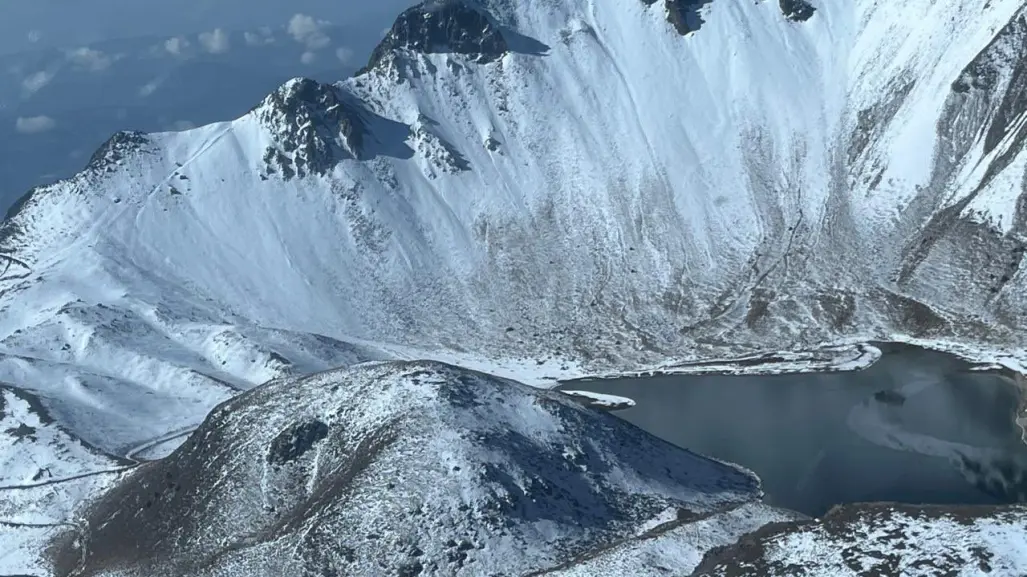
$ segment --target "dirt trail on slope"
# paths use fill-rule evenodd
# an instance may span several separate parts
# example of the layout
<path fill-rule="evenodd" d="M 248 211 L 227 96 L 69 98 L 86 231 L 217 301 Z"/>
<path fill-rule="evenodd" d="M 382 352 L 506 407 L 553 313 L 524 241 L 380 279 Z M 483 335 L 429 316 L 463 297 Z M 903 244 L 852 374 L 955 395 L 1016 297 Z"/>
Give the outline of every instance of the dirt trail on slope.
<path fill-rule="evenodd" d="M 60 484 L 99 475 L 120 473 L 134 468 L 137 465 L 132 465 L 121 468 L 87 472 L 65 477 L 58 478 L 34 483 L 0 486 L 0 491 L 5 491 L 24 490 L 47 486 Z"/>
<path fill-rule="evenodd" d="M 658 525 L 640 534 L 617 540 L 601 547 L 587 552 L 555 566 L 530 572 L 520 577 L 540 577 L 568 569 L 601 556 L 627 544 L 655 539 L 683 526 L 700 522 L 716 516 L 728 513 L 757 501 L 748 501 L 740 503 L 736 503 L 719 507 L 705 513 L 697 513 L 679 508 L 676 519 Z"/>

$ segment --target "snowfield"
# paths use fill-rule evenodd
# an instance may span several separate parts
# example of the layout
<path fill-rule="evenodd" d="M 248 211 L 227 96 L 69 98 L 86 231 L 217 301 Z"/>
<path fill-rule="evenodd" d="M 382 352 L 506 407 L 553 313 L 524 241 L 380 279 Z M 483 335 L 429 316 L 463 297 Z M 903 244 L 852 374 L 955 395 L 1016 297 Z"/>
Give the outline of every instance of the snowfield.
<path fill-rule="evenodd" d="M 864 366 L 875 358 L 871 340 L 917 343 L 1018 372 L 1027 368 L 1027 273 L 1021 267 L 1027 247 L 1027 11 L 1020 0 L 778 1 L 542 0 L 536 2 L 433 0 L 400 16 L 363 71 L 332 86 L 295 78 L 237 119 L 176 133 L 118 133 L 78 176 L 27 194 L 0 225 L 0 381 L 16 411 L 12 424 L 38 430 L 0 449 L 6 474 L 18 482 L 51 468 L 68 475 L 108 469 L 106 463 L 166 456 L 216 405 L 267 381 L 377 361 L 434 359 L 541 386 L 576 377 L 659 372 L 775 372 Z M 12 396 L 39 399 L 33 418 Z M 75 507 L 70 495 L 53 514 Z"/>
<path fill-rule="evenodd" d="M 83 472 L 115 467 L 116 460 L 95 451 L 61 429 L 40 405 L 40 400 L 22 391 L 0 385 L 0 488 L 34 484 L 72 476 Z"/>
<path fill-rule="evenodd" d="M 635 401 L 629 398 L 580 390 L 561 390 L 563 394 L 568 395 L 591 407 L 600 408 L 606 410 L 618 410 L 628 408 L 635 406 Z"/>

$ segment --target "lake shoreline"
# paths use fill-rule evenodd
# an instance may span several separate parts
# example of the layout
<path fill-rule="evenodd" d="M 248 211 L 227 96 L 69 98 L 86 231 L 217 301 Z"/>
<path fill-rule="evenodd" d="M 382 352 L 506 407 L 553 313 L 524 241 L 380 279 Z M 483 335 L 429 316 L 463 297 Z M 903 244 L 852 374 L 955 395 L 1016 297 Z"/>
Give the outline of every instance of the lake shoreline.
<path fill-rule="evenodd" d="M 836 503 L 860 503 L 867 499 L 903 502 L 978 504 L 981 496 L 963 495 L 945 465 L 925 464 L 935 457 L 967 457 L 970 468 L 979 465 L 987 472 L 999 467 L 996 455 L 1014 458 L 1019 471 L 1027 467 L 1027 419 L 1020 416 L 1027 404 L 1022 378 L 1008 368 L 970 362 L 960 356 L 909 343 L 872 342 L 844 358 L 874 360 L 851 369 L 750 372 L 766 356 L 750 357 L 749 372 L 718 371 L 720 361 L 689 365 L 675 370 L 563 381 L 553 389 L 597 409 L 607 411 L 681 447 L 756 470 L 761 479 L 769 472 L 777 481 L 766 485 L 770 504 L 816 516 L 817 504 L 847 493 L 854 499 Z M 859 487 L 833 491 L 826 480 L 831 475 L 862 475 L 860 467 L 892 479 L 863 494 Z M 933 482 L 930 475 L 920 479 L 926 487 L 898 479 L 902 475 L 919 476 L 902 462 L 911 458 L 946 479 Z M 725 429 L 724 419 L 741 411 L 747 421 Z M 758 452 L 778 453 L 779 464 L 771 465 Z M 801 487 L 808 477 L 817 479 L 808 498 Z M 884 450 L 910 456 L 899 458 L 874 452 Z M 968 437 L 958 431 L 964 425 L 973 426 Z M 990 482 L 986 475 L 971 485 Z M 863 443 L 863 447 L 849 450 L 853 442 Z M 813 505 L 796 506 L 777 499 Z M 780 356 L 769 360 L 780 365 Z M 871 450 L 864 441 L 879 448 Z"/>
<path fill-rule="evenodd" d="M 1011 383 L 1018 390 L 1020 399 L 1013 417 L 1015 423 L 1021 432 L 1021 441 L 1027 446 L 1027 375 L 1000 363 L 979 362 L 948 347 L 933 347 L 923 343 L 904 341 L 869 341 L 860 343 L 825 347 L 810 351 L 770 352 L 740 357 L 687 362 L 646 370 L 585 376 L 566 380 L 558 380 L 552 390 L 562 391 L 572 386 L 581 386 L 586 393 L 588 383 L 613 380 L 674 376 L 757 376 L 817 374 L 864 371 L 877 363 L 885 356 L 911 351 L 924 351 L 946 354 L 964 363 L 967 371 L 996 375 Z M 613 412 L 632 406 L 596 407 Z"/>

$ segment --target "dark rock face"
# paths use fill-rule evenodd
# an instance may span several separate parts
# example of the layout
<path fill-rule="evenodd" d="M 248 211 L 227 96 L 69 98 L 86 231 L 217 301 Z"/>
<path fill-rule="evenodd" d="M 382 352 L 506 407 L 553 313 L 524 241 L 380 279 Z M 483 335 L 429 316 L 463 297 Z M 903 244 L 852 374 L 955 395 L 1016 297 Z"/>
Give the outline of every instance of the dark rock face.
<path fill-rule="evenodd" d="M 700 10 L 705 6 L 711 3 L 714 0 L 666 0 L 667 19 L 682 36 L 699 30 L 705 22 L 701 17 Z"/>
<path fill-rule="evenodd" d="M 146 134 L 138 131 L 120 131 L 111 136 L 92 156 L 87 165 L 88 169 L 113 171 L 113 165 L 124 158 L 130 153 L 149 143 Z"/>
<path fill-rule="evenodd" d="M 21 197 L 9 208 L 0 224 L 0 246 L 6 244 L 9 240 L 17 237 L 22 232 L 22 228 L 15 222 L 15 218 L 37 197 L 35 196 L 46 189 L 38 186 L 33 188 Z M 3 269 L 6 275 L 8 264 L 15 262 L 8 257 L 3 259 Z M 0 256 L 6 256 L 8 249 L 4 248 L 0 250 Z M 0 274 L 1 278 L 5 274 Z"/>
<path fill-rule="evenodd" d="M 16 443 L 20 440 L 29 438 L 33 438 L 37 430 L 33 427 L 28 426 L 21 422 L 18 427 L 12 428 L 7 430 L 6 433 L 12 436 L 16 439 Z"/>
<path fill-rule="evenodd" d="M 286 179 L 310 174 L 325 175 L 343 158 L 360 158 L 366 129 L 355 105 L 344 102 L 340 93 L 335 87 L 304 78 L 291 81 L 267 97 L 258 108 L 260 121 L 273 133 L 278 147 L 268 149 L 263 157 L 269 173 L 281 172 Z"/>
<path fill-rule="evenodd" d="M 43 404 L 41 399 L 8 383 L 0 382 L 0 392 L 8 392 L 12 394 L 17 398 L 27 403 L 30 411 L 38 418 L 40 423 L 44 426 L 53 425 L 55 421 L 50 413 Z M 6 406 L 2 393 L 0 394 L 0 418 L 4 418 Z"/>
<path fill-rule="evenodd" d="M 792 21 L 801 22 L 809 20 L 815 14 L 815 8 L 806 0 L 779 0 L 780 7 L 785 17 Z"/>
<path fill-rule="evenodd" d="M 986 154 L 993 152 L 1003 140 L 1012 137 L 1006 152 L 997 156 L 988 168 L 985 182 L 1006 167 L 1023 148 L 1027 132 L 1021 129 L 1014 134 L 1016 127 L 1015 119 L 1027 111 L 1027 10 L 1021 10 L 995 37 L 992 41 L 964 70 L 952 85 L 946 113 L 939 122 L 938 129 L 946 138 L 942 140 L 946 148 L 939 153 L 958 158 L 966 154 L 981 131 L 985 133 L 984 150 Z"/>
<path fill-rule="evenodd" d="M 856 165 L 862 161 L 862 157 L 870 145 L 878 138 L 880 133 L 895 117 L 915 87 L 915 82 L 911 81 L 893 83 L 887 91 L 882 94 L 882 98 L 869 107 L 858 111 L 856 115 L 856 125 L 849 137 L 849 143 L 847 149 L 848 161 L 850 165 Z"/>
<path fill-rule="evenodd" d="M 1027 231 L 1027 210 L 1018 210 L 1006 233 L 995 228 L 992 223 L 969 218 L 966 212 L 975 198 L 1027 147 L 1027 132 L 1013 120 L 1027 112 L 1027 10 L 1021 10 L 996 35 L 992 42 L 968 64 L 953 84 L 942 115 L 937 124 L 938 143 L 930 185 L 918 194 L 905 213 L 906 228 L 915 232 L 904 240 L 903 260 L 897 271 L 896 281 L 909 294 L 923 294 L 955 311 L 974 306 L 990 307 L 1001 320 L 1016 326 L 1027 322 L 1021 306 L 1005 287 L 1019 273 L 1026 248 L 1021 238 Z M 963 160 L 980 140 L 984 134 L 984 151 L 992 154 L 978 188 L 954 204 L 938 210 L 936 198 L 960 175 Z M 936 274 L 953 262 L 974 263 L 965 273 L 951 279 L 945 295 L 935 295 Z M 1027 196 L 1021 194 L 1018 206 L 1027 206 Z"/>
<path fill-rule="evenodd" d="M 1004 29 L 1000 37 L 1005 39 L 1008 46 L 1017 50 L 1013 71 L 999 107 L 993 119 L 985 139 L 985 152 L 991 152 L 1008 136 L 1015 126 L 1015 120 L 1027 112 L 1027 13 L 1022 13 Z M 1020 129 L 1016 136 L 1016 142 L 1009 148 L 1018 152 L 1022 149 L 1027 131 Z M 1011 162 L 1016 153 L 1006 153 L 1000 161 L 1003 168 Z M 998 62 L 1002 60 L 994 60 L 993 65 Z"/>
<path fill-rule="evenodd" d="M 38 186 L 32 188 L 25 194 L 20 197 L 13 203 L 4 216 L 5 223 L 15 218 L 21 211 L 32 197 L 35 192 L 42 189 L 44 187 Z"/>
<path fill-rule="evenodd" d="M 271 443 L 267 457 L 268 464 L 284 464 L 295 460 L 311 449 L 315 444 L 328 436 L 328 425 L 318 420 L 310 421 L 293 425 L 280 433 Z"/>
<path fill-rule="evenodd" d="M 367 68 L 373 68 L 395 49 L 405 49 L 422 53 L 455 53 L 470 56 L 473 62 L 483 64 L 497 60 L 509 51 L 509 45 L 492 17 L 476 6 L 472 6 L 464 0 L 429 0 L 403 12 L 397 19 L 388 34 L 372 53 Z"/>

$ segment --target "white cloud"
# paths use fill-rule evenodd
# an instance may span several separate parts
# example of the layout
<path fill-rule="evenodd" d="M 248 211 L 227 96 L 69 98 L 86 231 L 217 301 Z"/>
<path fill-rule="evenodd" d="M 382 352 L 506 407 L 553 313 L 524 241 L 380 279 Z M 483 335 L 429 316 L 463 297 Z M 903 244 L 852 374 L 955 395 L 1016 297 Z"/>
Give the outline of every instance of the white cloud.
<path fill-rule="evenodd" d="M 100 71 L 108 68 L 115 59 L 98 50 L 92 49 L 87 47 L 83 47 L 68 52 L 66 56 L 68 60 L 83 68 L 87 68 L 93 71 Z"/>
<path fill-rule="evenodd" d="M 27 94 L 33 94 L 41 89 L 51 82 L 54 76 L 53 72 L 45 71 L 39 71 L 32 74 L 22 80 L 22 87 Z"/>
<path fill-rule="evenodd" d="M 352 61 L 354 54 L 353 50 L 345 47 L 340 47 L 336 49 L 335 54 L 338 60 L 344 64 L 348 64 Z"/>
<path fill-rule="evenodd" d="M 42 37 L 41 33 L 37 30 L 30 30 L 27 34 L 27 38 L 30 43 L 36 43 L 40 41 Z"/>
<path fill-rule="evenodd" d="M 183 131 L 191 129 L 196 127 L 196 124 L 190 121 L 186 120 L 179 120 L 172 123 L 169 127 L 170 130 L 175 131 Z"/>
<path fill-rule="evenodd" d="M 145 97 L 152 94 L 160 87 L 161 83 L 160 79 L 156 79 L 150 82 L 149 82 L 141 87 L 138 92 L 141 97 Z"/>
<path fill-rule="evenodd" d="M 324 32 L 323 27 L 330 23 L 322 20 L 316 20 L 312 17 L 308 15 L 297 13 L 290 20 L 288 24 L 287 30 L 296 42 L 303 44 L 311 51 L 323 48 L 330 44 L 330 39 Z"/>
<path fill-rule="evenodd" d="M 164 47 L 167 52 L 173 55 L 179 55 L 190 46 L 190 42 L 186 38 L 180 37 L 172 37 L 165 41 Z"/>
<path fill-rule="evenodd" d="M 316 59 L 316 53 L 309 51 L 305 51 L 301 56 L 300 60 L 302 64 L 308 65 L 312 64 Z"/>
<path fill-rule="evenodd" d="M 44 115 L 30 117 L 17 117 L 15 125 L 17 132 L 24 134 L 34 134 L 48 131 L 52 129 L 56 126 L 56 122 L 51 118 Z"/>
<path fill-rule="evenodd" d="M 252 46 L 257 46 L 271 44 L 276 41 L 270 28 L 266 27 L 262 27 L 256 31 L 247 31 L 243 34 L 246 44 Z"/>
<path fill-rule="evenodd" d="M 229 48 L 229 38 L 227 33 L 221 28 L 217 28 L 212 31 L 199 34 L 198 38 L 201 45 L 206 51 L 212 54 L 218 54 L 227 52 Z"/>

